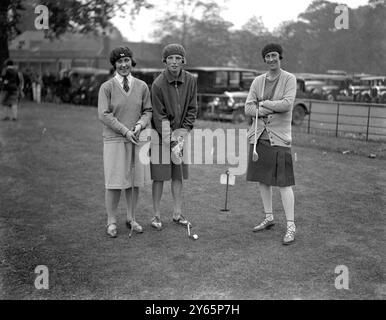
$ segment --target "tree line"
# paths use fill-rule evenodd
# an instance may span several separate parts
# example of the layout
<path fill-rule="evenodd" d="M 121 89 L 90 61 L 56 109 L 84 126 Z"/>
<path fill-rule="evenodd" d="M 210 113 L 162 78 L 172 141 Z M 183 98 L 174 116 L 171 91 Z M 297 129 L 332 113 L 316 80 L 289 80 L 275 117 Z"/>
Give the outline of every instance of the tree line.
<path fill-rule="evenodd" d="M 164 44 L 173 41 L 183 42 L 189 53 L 190 65 L 214 65 L 218 66 L 229 65 L 258 69 L 266 69 L 260 51 L 267 42 L 277 42 L 283 45 L 284 51 L 284 57 L 283 64 L 286 69 L 293 72 L 324 72 L 331 69 L 345 70 L 350 73 L 386 74 L 386 0 L 370 0 L 368 4 L 355 9 L 348 8 L 348 29 L 336 29 L 335 21 L 339 15 L 335 11 L 338 3 L 321 0 L 314 0 L 305 11 L 299 14 L 297 21 L 284 21 L 274 32 L 269 32 L 262 22 L 261 17 L 256 16 L 248 20 L 240 30 L 232 30 L 232 23 L 225 20 L 220 16 L 221 8 L 211 1 L 195 1 L 201 4 L 213 4 L 205 9 L 201 17 L 190 19 L 188 29 L 182 33 L 182 21 L 186 20 L 182 15 L 173 19 L 167 19 L 168 15 L 159 21 L 158 29 L 155 34 L 160 42 Z"/>
<path fill-rule="evenodd" d="M 285 21 L 273 32 L 268 31 L 260 17 L 256 16 L 250 19 L 238 30 L 233 30 L 233 24 L 220 16 L 227 0 L 176 0 L 170 1 L 132 0 L 128 1 L 118 0 L 68 0 L 64 1 L 42 0 L 38 3 L 47 5 L 50 10 L 50 28 L 47 32 L 47 37 L 57 37 L 68 31 L 84 33 L 92 32 L 101 34 L 107 28 L 112 26 L 110 19 L 117 14 L 122 14 L 129 4 L 128 17 L 133 18 L 144 8 L 163 11 L 162 17 L 156 22 L 153 36 L 156 41 L 165 44 L 172 42 L 182 43 L 188 51 L 188 61 L 190 66 L 234 66 L 258 69 L 265 69 L 261 54 L 261 48 L 268 42 L 277 42 L 283 45 L 284 51 L 283 67 L 292 72 L 324 72 L 330 69 L 345 70 L 350 73 L 386 74 L 386 0 L 369 0 L 367 4 L 356 9 L 348 8 L 348 29 L 336 29 L 335 22 L 338 15 L 335 11 L 338 3 L 321 0 L 313 0 L 306 10 L 299 15 L 297 21 Z M 7 43 L 20 31 L 18 27 L 27 19 L 20 19 L 25 9 L 26 0 L 1 0 L 0 5 L 0 64 L 9 56 Z"/>

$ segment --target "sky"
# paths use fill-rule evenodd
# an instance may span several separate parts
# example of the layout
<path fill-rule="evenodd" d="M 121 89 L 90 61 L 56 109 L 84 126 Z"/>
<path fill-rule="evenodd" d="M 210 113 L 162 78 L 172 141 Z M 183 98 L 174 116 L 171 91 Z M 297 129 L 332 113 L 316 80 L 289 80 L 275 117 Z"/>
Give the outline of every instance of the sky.
<path fill-rule="evenodd" d="M 313 0 L 227 0 L 227 9 L 223 11 L 222 15 L 224 19 L 233 23 L 235 28 L 240 28 L 247 20 L 253 16 L 261 16 L 264 25 L 272 32 L 281 22 L 291 20 L 296 20 L 298 15 L 305 10 Z M 112 21 L 116 27 L 120 30 L 122 34 L 128 41 L 137 42 L 144 41 L 155 42 L 151 35 L 154 26 L 154 21 L 159 15 L 161 11 L 155 10 L 146 10 L 142 9 L 139 15 L 130 24 L 130 17 L 125 18 L 115 17 Z M 362 5 L 366 5 L 369 0 L 345 0 L 341 1 L 331 1 L 346 4 L 351 8 L 356 8 Z"/>

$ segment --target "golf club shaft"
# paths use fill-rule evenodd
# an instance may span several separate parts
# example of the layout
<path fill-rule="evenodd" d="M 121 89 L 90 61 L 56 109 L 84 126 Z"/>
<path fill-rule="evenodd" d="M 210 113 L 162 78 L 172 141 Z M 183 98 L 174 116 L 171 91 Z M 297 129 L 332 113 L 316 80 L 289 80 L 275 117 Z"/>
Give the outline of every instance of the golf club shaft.
<path fill-rule="evenodd" d="M 135 145 L 136 144 L 132 143 L 131 164 L 131 207 L 132 219 L 129 237 L 131 237 L 133 230 L 133 223 L 135 220 L 135 214 L 134 195 L 134 191 L 135 171 Z"/>

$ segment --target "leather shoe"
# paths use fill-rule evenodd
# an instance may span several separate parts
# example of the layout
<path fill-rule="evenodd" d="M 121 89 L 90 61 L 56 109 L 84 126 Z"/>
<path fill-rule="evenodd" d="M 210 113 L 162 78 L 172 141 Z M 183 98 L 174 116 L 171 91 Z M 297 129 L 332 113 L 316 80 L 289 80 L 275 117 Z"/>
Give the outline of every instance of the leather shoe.
<path fill-rule="evenodd" d="M 155 216 L 154 216 L 151 221 L 151 223 L 152 227 L 153 227 L 158 230 L 161 230 L 162 228 L 162 223 L 159 217 Z"/>
<path fill-rule="evenodd" d="M 289 226 L 291 227 L 287 227 L 286 233 L 283 239 L 283 244 L 286 245 L 293 243 L 295 241 L 295 237 L 296 231 L 295 226 Z"/>
<path fill-rule="evenodd" d="M 272 228 L 275 224 L 274 220 L 271 220 L 271 221 L 266 218 L 265 218 L 262 223 L 261 223 L 253 228 L 253 232 L 263 231 L 261 230 L 263 230 Z"/>
<path fill-rule="evenodd" d="M 133 230 L 137 233 L 143 233 L 143 230 L 142 226 L 139 225 L 136 221 L 132 220 L 130 221 L 126 221 L 126 225 L 129 229 L 133 228 Z"/>

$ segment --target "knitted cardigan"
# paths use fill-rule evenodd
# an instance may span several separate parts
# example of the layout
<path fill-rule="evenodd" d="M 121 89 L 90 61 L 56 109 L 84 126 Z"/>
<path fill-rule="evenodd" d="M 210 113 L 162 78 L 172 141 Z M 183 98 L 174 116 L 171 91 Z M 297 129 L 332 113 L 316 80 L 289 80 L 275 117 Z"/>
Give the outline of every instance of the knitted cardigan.
<path fill-rule="evenodd" d="M 292 112 L 296 94 L 296 77 L 292 74 L 281 69 L 281 72 L 275 92 L 272 101 L 267 101 L 264 103 L 264 107 L 273 111 L 274 113 L 269 115 L 266 123 L 260 118 L 254 120 L 248 132 L 248 138 L 250 143 L 255 143 L 255 121 L 257 121 L 257 125 L 256 138 L 258 139 L 264 130 L 266 128 L 271 146 L 281 146 L 290 147 L 292 140 L 291 130 Z M 265 80 L 268 73 L 265 73 L 255 78 L 250 88 L 248 96 L 245 105 L 245 114 L 254 117 L 256 116 L 256 108 L 258 103 L 263 100 Z"/>

